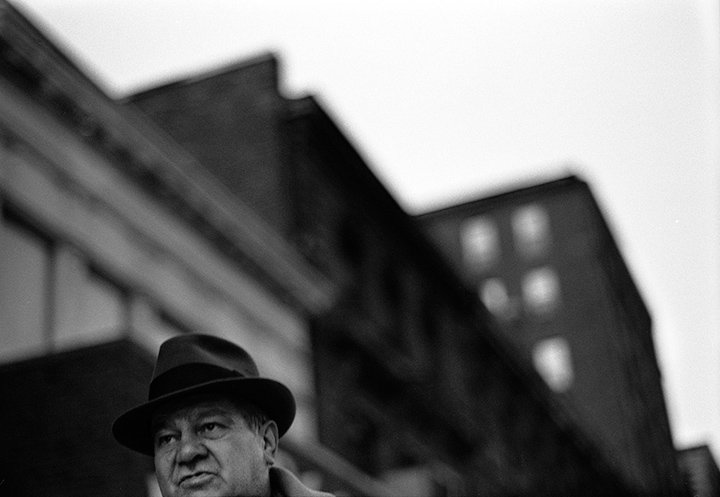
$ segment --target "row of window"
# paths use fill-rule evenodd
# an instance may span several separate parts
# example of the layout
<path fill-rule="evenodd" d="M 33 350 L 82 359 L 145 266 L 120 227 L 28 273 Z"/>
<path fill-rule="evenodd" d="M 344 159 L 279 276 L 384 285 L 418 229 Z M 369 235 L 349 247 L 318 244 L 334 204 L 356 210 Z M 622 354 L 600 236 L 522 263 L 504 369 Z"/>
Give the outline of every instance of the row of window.
<path fill-rule="evenodd" d="M 558 392 L 563 392 L 569 389 L 573 381 L 573 371 L 570 347 L 566 339 L 559 336 L 540 340 L 532 347 L 532 359 L 535 368 L 551 389 Z M 561 295 L 559 278 L 554 269 L 548 266 L 544 266 L 532 270 L 525 274 L 521 281 L 522 304 L 525 311 L 539 317 L 547 316 L 557 309 L 560 304 Z M 480 298 L 489 310 L 502 319 L 517 318 L 521 311 L 518 299 L 511 296 L 502 278 L 488 278 L 481 283 L 479 288 Z"/>
<path fill-rule="evenodd" d="M 78 254 L 62 250 L 52 239 L 12 212 L 5 211 L 0 228 L 0 362 L 51 351 L 65 344 L 88 342 L 122 333 L 130 324 L 130 296 L 127 290 L 96 270 Z M 162 327 L 172 328 L 159 312 L 154 320 Z"/>
<path fill-rule="evenodd" d="M 555 311 L 560 304 L 561 298 L 560 284 L 558 276 L 555 270 L 549 266 L 543 266 L 529 271 L 521 278 L 521 297 L 524 310 L 536 316 L 546 316 Z M 511 295 L 503 279 L 496 277 L 490 277 L 481 282 L 479 286 L 479 297 L 488 309 L 500 318 L 507 319 L 516 317 L 520 311 L 518 300 Z"/>
<path fill-rule="evenodd" d="M 501 256 L 501 245 L 499 228 L 494 218 L 489 216 L 482 215 L 470 218 L 463 223 L 460 233 L 462 251 L 465 267 L 472 269 L 485 269 L 498 262 Z M 531 204 L 517 209 L 511 216 L 511 222 L 514 245 L 518 253 L 525 258 L 531 259 L 545 254 L 551 242 L 549 217 L 547 211 L 537 204 Z"/>

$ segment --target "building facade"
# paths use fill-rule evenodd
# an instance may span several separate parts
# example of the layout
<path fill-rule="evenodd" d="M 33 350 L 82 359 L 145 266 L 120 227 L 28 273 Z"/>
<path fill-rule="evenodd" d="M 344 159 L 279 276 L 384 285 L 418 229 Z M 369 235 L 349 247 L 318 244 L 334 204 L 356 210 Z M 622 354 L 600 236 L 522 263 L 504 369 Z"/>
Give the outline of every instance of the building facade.
<path fill-rule="evenodd" d="M 332 453 L 318 441 L 316 391 L 308 317 L 328 309 L 334 298 L 334 287 L 305 258 L 194 159 L 143 116 L 112 100 L 18 10 L 0 1 L 0 387 L 6 403 L 1 413 L 0 493 L 16 496 L 97 496 L 156 495 L 151 460 L 121 447 L 110 436 L 111 421 L 124 410 L 143 401 L 158 344 L 169 336 L 194 330 L 223 336 L 242 344 L 254 355 L 262 372 L 289 385 L 298 400 L 298 415 L 290 433 L 283 438 L 284 460 L 310 480 L 361 495 L 394 495 L 391 491 Z"/>
<path fill-rule="evenodd" d="M 238 185 L 237 194 L 280 232 L 337 289 L 335 304 L 310 319 L 318 393 L 319 439 L 365 472 L 385 481 L 401 482 L 417 495 L 622 495 L 626 488 L 581 432 L 576 431 L 537 374 L 512 352 L 491 324 L 492 320 L 445 259 L 372 174 L 360 154 L 313 97 L 286 99 L 281 92 L 277 58 L 268 55 L 147 90 L 127 98 L 127 105 L 140 109 L 227 185 Z M 258 179 L 257 187 L 245 198 L 243 182 Z"/>
<path fill-rule="evenodd" d="M 418 220 L 482 302 L 491 310 L 500 329 L 526 359 L 533 364 L 576 422 L 604 452 L 634 489 L 646 495 L 667 495 L 680 486 L 662 388 L 662 380 L 654 350 L 651 318 L 589 186 L 577 177 L 571 176 L 474 200 L 421 215 Z"/>
<path fill-rule="evenodd" d="M 720 496 L 720 470 L 710 449 L 707 445 L 698 445 L 696 446 L 688 447 L 678 451 L 678 460 L 681 473 L 686 481 L 691 493 L 694 497 L 716 497 Z"/>

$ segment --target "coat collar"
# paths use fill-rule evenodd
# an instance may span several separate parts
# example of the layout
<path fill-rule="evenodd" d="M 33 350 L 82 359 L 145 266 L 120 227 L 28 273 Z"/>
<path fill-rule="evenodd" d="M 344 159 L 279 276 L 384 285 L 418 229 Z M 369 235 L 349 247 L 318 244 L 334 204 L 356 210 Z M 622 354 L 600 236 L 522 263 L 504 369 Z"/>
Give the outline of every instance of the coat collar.
<path fill-rule="evenodd" d="M 334 497 L 329 493 L 313 490 L 307 487 L 292 473 L 284 468 L 276 467 L 270 467 L 270 476 L 271 486 L 273 490 L 273 495 L 278 494 L 283 497 Z"/>

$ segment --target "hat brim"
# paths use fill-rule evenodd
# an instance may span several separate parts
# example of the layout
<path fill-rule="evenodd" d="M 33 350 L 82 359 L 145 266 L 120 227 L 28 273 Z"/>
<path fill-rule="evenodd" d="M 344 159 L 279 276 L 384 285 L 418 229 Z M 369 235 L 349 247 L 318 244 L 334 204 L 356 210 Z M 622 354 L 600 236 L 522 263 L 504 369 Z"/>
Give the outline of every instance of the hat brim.
<path fill-rule="evenodd" d="M 296 409 L 295 399 L 289 389 L 279 382 L 265 378 L 238 378 L 234 377 L 210 381 L 161 396 L 131 409 L 117 418 L 112 427 L 113 435 L 119 443 L 133 450 L 150 456 L 154 454 L 152 427 L 152 416 L 161 405 L 190 395 L 212 393 L 227 395 L 231 398 L 250 402 L 258 407 L 277 424 L 279 436 L 285 434 L 294 420 Z"/>

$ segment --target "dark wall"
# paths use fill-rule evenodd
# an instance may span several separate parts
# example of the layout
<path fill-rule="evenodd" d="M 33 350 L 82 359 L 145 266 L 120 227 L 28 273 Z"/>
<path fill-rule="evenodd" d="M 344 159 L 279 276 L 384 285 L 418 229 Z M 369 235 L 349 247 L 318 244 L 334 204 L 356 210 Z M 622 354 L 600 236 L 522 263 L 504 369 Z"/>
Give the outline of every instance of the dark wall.
<path fill-rule="evenodd" d="M 111 426 L 114 419 L 127 408 L 142 402 L 152 370 L 150 359 L 136 346 L 129 342 L 122 341 L 29 360 L 2 367 L 0 371 L 0 398 L 4 407 L 0 410 L 0 473 L 0 495 L 19 497 L 141 497 L 146 495 L 145 477 L 153 470 L 151 459 L 121 447 L 112 437 Z"/>
<path fill-rule="evenodd" d="M 467 495 L 619 495 L 623 488 L 598 456 L 570 430 L 553 417 L 553 407 L 544 401 L 550 393 L 531 370 L 523 369 L 520 359 L 501 343 L 488 315 L 406 213 L 396 206 L 325 114 L 310 102 L 304 102 L 287 126 L 292 133 L 295 178 L 303 193 L 294 209 L 305 254 L 333 280 L 340 292 L 336 306 L 313 321 L 313 351 L 316 362 L 321 441 L 372 475 L 403 467 L 447 465 L 457 472 Z"/>
<path fill-rule="evenodd" d="M 464 274 L 465 280 L 475 287 L 487 277 L 499 277 L 506 283 L 510 297 L 521 303 L 513 317 L 499 317 L 500 329 L 529 358 L 535 344 L 546 337 L 561 336 L 568 341 L 572 355 L 573 381 L 569 389 L 558 396 L 570 409 L 579 428 L 601 443 L 615 465 L 638 489 L 668 496 L 678 481 L 672 442 L 659 372 L 652 341 L 652 323 L 648 311 L 588 185 L 573 176 L 471 201 L 422 215 L 418 218 L 440 248 Z M 460 236 L 462 222 L 476 216 L 484 216 L 494 222 L 498 229 L 500 241 L 500 259 L 481 271 L 463 270 Z M 549 247 L 543 254 L 530 258 L 524 257 L 514 245 L 512 214 L 525 205 L 538 205 L 548 214 L 551 236 Z M 558 307 L 541 317 L 525 310 L 522 304 L 521 279 L 532 267 L 551 266 L 558 276 L 561 297 Z"/>
<path fill-rule="evenodd" d="M 284 232 L 288 222 L 285 206 L 287 188 L 282 161 L 283 148 L 279 128 L 285 105 L 278 86 L 278 62 L 273 56 L 268 55 L 204 77 L 180 81 L 140 93 L 129 98 L 128 102 L 141 110 L 206 168 L 218 177 L 224 185 L 270 224 Z"/>

